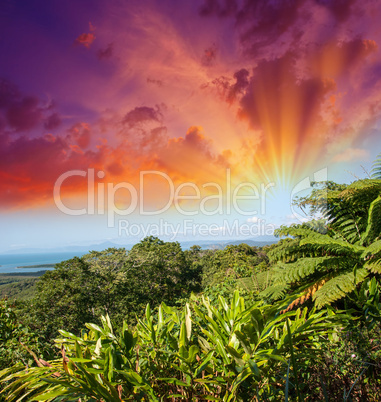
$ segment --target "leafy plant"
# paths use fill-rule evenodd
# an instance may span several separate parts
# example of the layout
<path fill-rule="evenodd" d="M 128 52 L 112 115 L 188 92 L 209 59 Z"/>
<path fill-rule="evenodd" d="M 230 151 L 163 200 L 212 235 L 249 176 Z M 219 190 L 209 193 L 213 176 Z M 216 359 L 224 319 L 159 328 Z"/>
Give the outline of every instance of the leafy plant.
<path fill-rule="evenodd" d="M 2 382 L 7 384 L 3 392 L 8 401 L 15 401 L 26 397 L 30 400 L 43 401 L 76 400 L 80 399 L 97 401 L 146 400 L 163 400 L 170 398 L 189 400 L 195 398 L 207 400 L 240 401 L 252 400 L 259 396 L 274 397 L 284 394 L 285 372 L 288 360 L 292 357 L 294 371 L 293 382 L 298 381 L 295 366 L 312 355 L 318 357 L 319 351 L 315 346 L 317 341 L 328 336 L 327 323 L 333 321 L 321 312 L 308 313 L 307 309 L 278 314 L 281 306 L 267 306 L 256 303 L 246 308 L 244 299 L 235 291 L 230 304 L 220 296 L 217 306 L 213 306 L 208 298 L 197 299 L 191 304 L 187 304 L 181 312 L 162 304 L 154 316 L 148 304 L 144 318 L 140 319 L 134 331 L 130 330 L 125 322 L 120 330 L 115 331 L 108 316 L 100 318 L 102 325 L 87 324 L 88 332 L 80 336 L 64 331 L 59 331 L 62 337 L 56 341 L 61 350 L 62 358 L 47 362 L 41 361 L 40 367 L 25 367 L 18 365 L 0 372 Z"/>

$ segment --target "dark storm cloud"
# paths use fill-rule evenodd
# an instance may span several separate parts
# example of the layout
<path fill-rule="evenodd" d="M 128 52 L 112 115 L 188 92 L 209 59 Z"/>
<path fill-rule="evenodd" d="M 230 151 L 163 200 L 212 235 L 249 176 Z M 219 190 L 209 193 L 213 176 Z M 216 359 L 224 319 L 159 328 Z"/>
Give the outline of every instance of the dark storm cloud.
<path fill-rule="evenodd" d="M 155 79 L 151 78 L 148 77 L 147 79 L 147 83 L 154 84 L 160 87 L 162 87 L 164 84 L 162 80 Z"/>
<path fill-rule="evenodd" d="M 304 0 L 285 0 L 281 1 L 261 0 L 246 1 L 244 6 L 236 15 L 236 25 L 240 28 L 241 36 L 241 43 L 245 46 L 246 52 L 254 56 L 257 54 L 259 48 L 270 45 L 281 35 L 294 26 L 298 17 L 299 9 Z"/>

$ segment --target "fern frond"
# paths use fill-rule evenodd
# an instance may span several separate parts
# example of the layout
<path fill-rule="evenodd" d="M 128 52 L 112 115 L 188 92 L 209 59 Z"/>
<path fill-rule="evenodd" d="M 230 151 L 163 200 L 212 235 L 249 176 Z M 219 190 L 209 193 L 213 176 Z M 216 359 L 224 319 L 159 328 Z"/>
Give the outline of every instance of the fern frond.
<path fill-rule="evenodd" d="M 282 226 L 274 232 L 276 236 L 282 237 L 286 236 L 290 236 L 299 238 L 303 238 L 311 235 L 318 232 L 314 230 L 314 226 L 305 223 L 301 225 L 299 224 L 293 224 L 289 226 Z"/>
<path fill-rule="evenodd" d="M 330 254 L 346 256 L 355 256 L 356 254 L 360 254 L 366 249 L 363 247 L 358 245 L 354 245 L 339 239 L 334 239 L 328 236 L 322 235 L 319 236 L 315 236 L 312 238 L 301 239 L 300 246 L 307 245 L 327 254 Z"/>
<path fill-rule="evenodd" d="M 379 240 L 369 245 L 366 249 L 362 254 L 361 256 L 366 262 L 364 266 L 369 270 L 374 273 L 381 273 L 381 240 Z"/>
<path fill-rule="evenodd" d="M 309 286 L 305 290 L 302 295 L 297 298 L 285 309 L 280 312 L 284 313 L 291 310 L 294 306 L 300 305 L 304 303 L 312 297 L 313 297 L 316 292 L 327 282 L 328 278 L 323 278 Z"/>
<path fill-rule="evenodd" d="M 284 281 L 292 283 L 300 281 L 302 279 L 304 279 L 318 271 L 327 271 L 333 268 L 338 268 L 340 263 L 342 259 L 338 257 L 329 257 L 320 257 L 312 258 L 310 257 L 298 259 L 296 262 L 287 264 L 281 264 L 282 269 L 276 271 L 275 278 L 282 276 Z"/>
<path fill-rule="evenodd" d="M 362 244 L 367 244 L 371 243 L 380 236 L 381 232 L 381 196 L 380 196 L 372 202 L 369 209 L 368 218 L 368 223 L 366 231 L 363 235 L 362 240 Z"/>
<path fill-rule="evenodd" d="M 352 183 L 345 188 L 340 194 L 344 199 L 350 199 L 352 202 L 354 195 L 357 202 L 361 200 L 365 201 L 365 199 L 369 200 L 375 192 L 376 196 L 381 186 L 381 179 L 364 179 L 362 180 L 358 180 Z"/>
<path fill-rule="evenodd" d="M 373 258 L 364 265 L 365 267 L 373 273 L 376 273 L 381 274 L 381 258 L 377 257 L 379 258 Z"/>
<path fill-rule="evenodd" d="M 279 243 L 271 250 L 267 254 L 271 262 L 282 260 L 283 261 L 288 261 L 292 260 L 296 258 L 295 256 L 299 254 L 301 250 L 299 247 L 299 241 L 296 239 L 287 238 L 279 241 Z"/>
<path fill-rule="evenodd" d="M 272 285 L 267 288 L 261 292 L 260 291 L 260 296 L 264 298 L 274 300 L 278 300 L 284 297 L 290 287 L 290 285 L 286 283 L 278 283 L 273 285 Z"/>
<path fill-rule="evenodd" d="M 373 179 L 381 179 L 381 152 L 377 157 L 373 164 L 371 174 Z"/>
<path fill-rule="evenodd" d="M 247 277 L 237 279 L 237 283 L 245 289 L 249 291 L 254 291 L 259 292 L 265 289 L 270 286 L 273 282 L 273 278 L 272 270 L 267 270 L 257 274 Z"/>
<path fill-rule="evenodd" d="M 352 270 L 343 273 L 329 280 L 314 294 L 313 298 L 315 301 L 316 308 L 320 308 L 327 304 L 330 304 L 335 301 L 343 297 L 347 294 L 354 290 L 357 284 L 360 283 L 368 276 L 369 272 L 366 268 L 361 268 L 354 271 Z"/>
<path fill-rule="evenodd" d="M 252 276 L 251 278 L 254 283 L 255 283 L 259 291 L 260 291 L 270 286 L 273 282 L 273 272 L 272 268 L 267 270 L 259 273 Z"/>
<path fill-rule="evenodd" d="M 341 237 L 345 238 L 348 242 L 353 243 L 360 240 L 361 238 L 360 228 L 364 227 L 364 222 L 361 222 L 366 218 L 359 216 L 359 212 L 349 207 L 345 208 L 344 206 L 339 212 L 338 210 L 337 216 L 333 225 L 335 228 L 340 230 Z"/>
<path fill-rule="evenodd" d="M 381 253 L 381 239 L 380 239 L 371 244 L 367 247 L 366 247 L 361 255 L 361 257 L 365 259 L 371 255 L 376 255 L 380 253 Z"/>

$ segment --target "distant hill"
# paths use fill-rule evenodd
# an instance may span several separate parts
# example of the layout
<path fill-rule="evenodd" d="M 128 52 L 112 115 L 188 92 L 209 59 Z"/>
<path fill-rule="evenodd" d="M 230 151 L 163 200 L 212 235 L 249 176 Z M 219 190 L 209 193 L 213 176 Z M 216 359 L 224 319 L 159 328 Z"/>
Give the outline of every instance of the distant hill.
<path fill-rule="evenodd" d="M 131 249 L 135 243 L 125 244 L 119 244 L 109 241 L 89 245 L 73 246 L 69 246 L 46 249 L 42 248 L 27 248 L 10 250 L 0 253 L 1 255 L 14 254 L 48 254 L 69 252 L 81 254 L 87 253 L 90 251 L 101 251 L 110 248 L 122 248 Z M 214 240 L 196 240 L 179 241 L 183 249 L 188 249 L 194 245 L 197 245 L 204 249 L 222 249 L 229 245 L 237 245 L 243 243 L 253 246 L 261 247 L 277 243 L 278 239 L 272 236 L 265 236 L 257 238 L 234 240 L 235 239 Z"/>
<path fill-rule="evenodd" d="M 274 244 L 278 242 L 278 239 L 269 236 L 269 239 L 258 240 L 252 239 L 231 240 L 211 241 L 196 241 L 198 240 L 192 241 L 180 242 L 183 249 L 188 249 L 194 245 L 198 245 L 204 249 L 222 249 L 229 245 L 238 245 L 243 243 L 248 245 L 252 247 L 262 247 L 268 245 Z"/>

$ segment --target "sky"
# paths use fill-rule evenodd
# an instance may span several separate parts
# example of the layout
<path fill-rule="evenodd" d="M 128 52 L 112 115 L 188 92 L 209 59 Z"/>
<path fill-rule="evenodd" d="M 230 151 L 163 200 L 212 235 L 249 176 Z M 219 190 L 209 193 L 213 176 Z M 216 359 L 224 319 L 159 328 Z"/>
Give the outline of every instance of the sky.
<path fill-rule="evenodd" d="M 279 225 L 303 221 L 303 215 L 292 206 L 291 198 L 308 191 L 311 180 L 333 180 L 344 184 L 366 176 L 380 151 L 381 93 L 381 8 L 377 0 L 87 0 L 79 2 L 72 0 L 2 0 L 0 8 L 0 251 L 24 248 L 42 248 L 97 243 L 108 239 L 121 244 L 152 234 L 170 240 L 191 240 L 229 237 L 241 238 L 268 235 Z"/>

